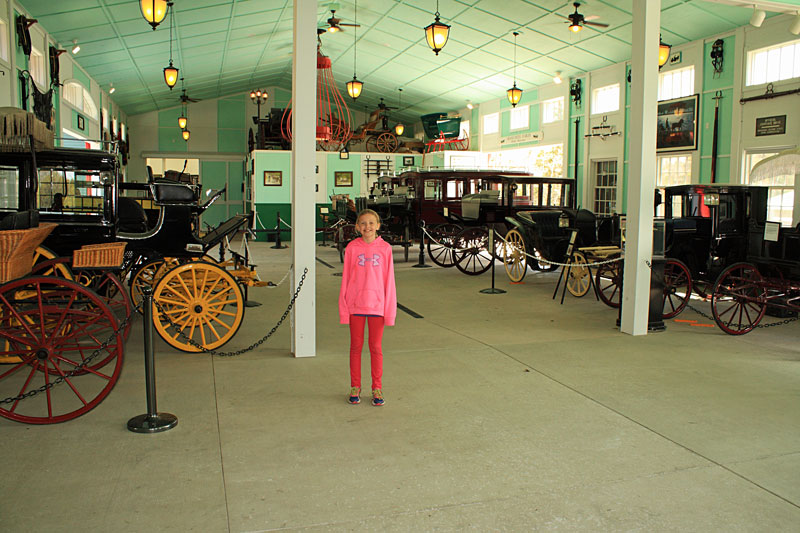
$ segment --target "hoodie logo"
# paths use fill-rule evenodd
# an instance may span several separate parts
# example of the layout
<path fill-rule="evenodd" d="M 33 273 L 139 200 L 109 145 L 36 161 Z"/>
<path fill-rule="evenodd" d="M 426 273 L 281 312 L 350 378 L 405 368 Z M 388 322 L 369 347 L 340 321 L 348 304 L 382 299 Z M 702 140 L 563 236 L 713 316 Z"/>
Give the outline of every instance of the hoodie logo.
<path fill-rule="evenodd" d="M 376 267 L 380 266 L 380 255 L 374 253 L 371 259 L 366 258 L 365 254 L 358 254 L 358 266 L 365 266 L 366 261 L 371 261 L 372 266 Z"/>

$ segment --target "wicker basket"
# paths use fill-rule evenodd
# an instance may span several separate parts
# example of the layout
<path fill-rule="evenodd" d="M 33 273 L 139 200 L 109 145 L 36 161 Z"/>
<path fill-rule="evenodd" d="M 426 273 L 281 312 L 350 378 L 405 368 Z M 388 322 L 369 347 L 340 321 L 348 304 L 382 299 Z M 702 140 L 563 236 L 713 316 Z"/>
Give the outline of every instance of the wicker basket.
<path fill-rule="evenodd" d="M 127 243 L 123 242 L 115 242 L 102 244 L 86 245 L 73 252 L 73 267 L 80 268 L 116 268 L 122 265 L 124 258 L 124 253 Z"/>
<path fill-rule="evenodd" d="M 58 224 L 49 224 L 41 224 L 37 227 L 28 229 L 10 230 L 0 231 L 0 282 L 5 282 L 22 277 L 30 273 L 33 265 L 33 252 L 45 239 Z"/>

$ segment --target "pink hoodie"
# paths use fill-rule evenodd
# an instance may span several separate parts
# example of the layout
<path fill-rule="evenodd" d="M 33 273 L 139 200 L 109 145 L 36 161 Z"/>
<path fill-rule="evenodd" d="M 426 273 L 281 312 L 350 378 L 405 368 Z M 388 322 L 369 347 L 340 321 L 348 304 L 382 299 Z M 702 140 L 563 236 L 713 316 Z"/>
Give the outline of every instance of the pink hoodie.
<path fill-rule="evenodd" d="M 385 325 L 391 326 L 395 324 L 397 302 L 392 253 L 391 246 L 379 237 L 367 244 L 360 236 L 349 243 L 345 250 L 344 265 L 339 300 L 340 323 L 349 325 L 349 315 L 355 314 L 384 316 Z"/>

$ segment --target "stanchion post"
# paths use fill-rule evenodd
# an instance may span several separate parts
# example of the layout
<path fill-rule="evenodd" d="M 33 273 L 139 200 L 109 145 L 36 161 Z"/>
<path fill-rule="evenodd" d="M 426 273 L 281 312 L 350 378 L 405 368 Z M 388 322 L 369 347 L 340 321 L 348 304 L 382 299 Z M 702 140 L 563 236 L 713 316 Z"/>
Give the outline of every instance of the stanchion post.
<path fill-rule="evenodd" d="M 496 257 L 495 253 L 494 236 L 494 230 L 490 228 L 489 233 L 488 245 L 491 252 L 491 287 L 478 291 L 485 294 L 500 294 L 507 292 L 504 290 L 495 288 L 495 265 Z"/>
<path fill-rule="evenodd" d="M 130 431 L 140 433 L 154 433 L 168 430 L 176 426 L 179 420 L 172 413 L 157 413 L 156 385 L 155 369 L 153 349 L 154 339 L 152 308 L 153 307 L 152 288 L 144 286 L 143 290 L 144 351 L 145 359 L 145 378 L 147 413 L 131 418 L 126 425 Z"/>
<path fill-rule="evenodd" d="M 283 246 L 281 240 L 281 223 L 280 212 L 276 212 L 276 232 L 275 245 L 270 248 L 275 249 L 282 249 L 287 247 Z"/>
<path fill-rule="evenodd" d="M 418 264 L 412 266 L 412 268 L 428 268 L 432 266 L 425 264 L 424 252 L 425 232 L 425 220 L 420 221 L 420 227 L 421 231 L 420 238 L 420 244 Z"/>

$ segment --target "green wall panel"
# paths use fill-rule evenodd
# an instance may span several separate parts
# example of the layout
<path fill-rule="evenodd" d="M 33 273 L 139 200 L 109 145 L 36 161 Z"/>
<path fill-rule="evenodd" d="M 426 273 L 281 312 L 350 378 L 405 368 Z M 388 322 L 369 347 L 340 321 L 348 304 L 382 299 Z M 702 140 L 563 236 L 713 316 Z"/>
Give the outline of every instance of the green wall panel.
<path fill-rule="evenodd" d="M 233 153 L 245 153 L 247 149 L 246 134 L 246 129 L 217 129 L 217 136 L 218 146 L 217 148 L 218 152 Z"/>
<path fill-rule="evenodd" d="M 158 133 L 159 151 L 170 152 L 188 152 L 187 142 L 182 139 L 180 128 L 177 127 L 177 121 L 174 127 L 164 128 L 159 128 Z"/>
<path fill-rule="evenodd" d="M 267 105 L 271 110 L 272 107 L 281 108 L 286 108 L 291 98 L 291 91 L 286 90 L 284 89 L 276 88 L 274 92 L 274 100 L 271 104 L 268 100 Z"/>
<path fill-rule="evenodd" d="M 256 228 L 259 229 L 265 228 L 270 229 L 274 229 L 277 222 L 277 215 L 280 214 L 280 218 L 291 225 L 291 203 L 256 203 L 256 209 L 257 219 Z M 257 241 L 274 241 L 274 236 L 259 232 L 257 232 Z M 289 241 L 291 238 L 290 229 L 283 227 L 288 230 L 281 233 L 281 241 Z"/>
<path fill-rule="evenodd" d="M 217 126 L 221 129 L 245 129 L 245 95 L 242 95 L 237 98 L 227 98 L 219 99 L 217 103 Z"/>
<path fill-rule="evenodd" d="M 403 161 L 404 157 L 411 157 L 415 160 L 412 166 L 421 166 L 423 157 L 422 155 L 404 154 L 399 155 L 395 156 L 395 168 L 398 169 L 404 166 Z"/>
<path fill-rule="evenodd" d="M 290 203 L 291 199 L 291 162 L 290 158 L 291 154 L 287 152 L 271 151 L 260 151 L 255 154 L 255 193 L 254 198 L 256 203 L 267 203 L 271 204 L 286 203 Z M 278 171 L 282 173 L 280 186 L 264 186 L 264 171 Z"/>
<path fill-rule="evenodd" d="M 201 227 L 206 229 L 206 224 L 214 227 L 228 219 L 228 212 L 227 205 L 221 204 L 217 202 L 207 208 L 201 216 Z"/>
<path fill-rule="evenodd" d="M 210 188 L 218 190 L 226 186 L 227 182 L 227 163 L 223 161 L 201 161 L 201 177 L 203 189 L 207 189 Z"/>
<path fill-rule="evenodd" d="M 715 183 L 726 184 L 734 183 L 730 176 L 730 156 L 718 156 L 716 167 L 716 176 Z M 711 169 L 711 157 L 701 159 L 700 164 L 700 172 L 699 183 L 705 184 L 710 183 Z"/>
<path fill-rule="evenodd" d="M 702 120 L 700 124 L 699 138 L 700 144 L 700 152 L 702 156 L 710 156 L 712 152 L 715 108 L 715 102 L 714 97 L 717 92 L 711 92 L 702 94 L 701 111 Z M 718 154 L 730 155 L 730 150 L 732 123 L 732 89 L 728 89 L 720 91 L 723 97 L 719 101 L 718 145 Z"/>
<path fill-rule="evenodd" d="M 181 115 L 182 111 L 180 107 L 159 111 L 158 114 L 158 126 L 162 128 L 174 128 L 180 134 L 180 129 L 178 125 L 178 119 Z M 112 116 L 112 109 L 109 109 L 110 116 Z"/>
<path fill-rule="evenodd" d="M 325 194 L 327 198 L 331 194 L 349 194 L 350 198 L 354 198 L 360 194 L 360 179 L 362 162 L 361 157 L 367 156 L 354 157 L 351 155 L 350 159 L 343 160 L 339 159 L 337 154 L 329 154 L 327 158 L 327 165 L 326 188 Z M 335 187 L 335 172 L 352 172 L 353 176 L 353 184 L 349 187 Z"/>
<path fill-rule="evenodd" d="M 228 162 L 228 181 L 229 187 L 227 193 L 227 197 L 229 201 L 241 201 L 243 198 L 243 193 L 242 188 L 244 180 L 244 162 Z"/>
<path fill-rule="evenodd" d="M 619 213 L 622 214 L 627 213 L 627 196 L 629 177 L 629 165 L 626 161 L 623 165 L 623 184 L 622 197 L 621 202 L 618 202 L 618 205 L 621 205 L 621 210 L 618 209 Z"/>
<path fill-rule="evenodd" d="M 91 90 L 91 80 L 89 76 L 83 72 L 81 68 L 74 66 L 73 71 L 73 78 L 84 86 L 87 90 Z"/>

